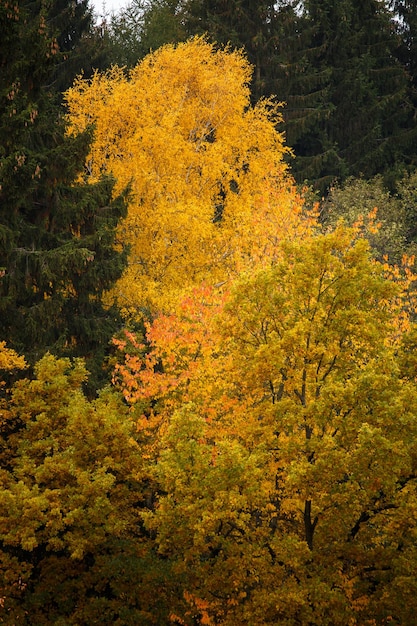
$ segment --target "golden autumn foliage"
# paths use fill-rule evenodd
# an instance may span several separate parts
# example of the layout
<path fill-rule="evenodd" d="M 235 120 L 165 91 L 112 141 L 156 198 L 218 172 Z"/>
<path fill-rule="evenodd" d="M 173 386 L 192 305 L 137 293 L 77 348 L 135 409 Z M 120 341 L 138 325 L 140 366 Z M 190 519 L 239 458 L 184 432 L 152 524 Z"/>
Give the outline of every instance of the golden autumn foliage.
<path fill-rule="evenodd" d="M 155 509 L 141 515 L 156 537 L 160 553 L 173 564 L 173 570 L 183 585 L 186 608 L 173 616 L 173 623 L 270 624 L 382 624 L 392 616 L 400 623 L 408 623 L 416 608 L 414 599 L 417 555 L 414 533 L 417 465 L 417 398 L 411 353 L 415 336 L 414 325 L 407 313 L 409 284 L 407 278 L 387 278 L 385 268 L 371 259 L 368 243 L 359 237 L 357 230 L 339 226 L 334 232 L 281 243 L 277 262 L 243 274 L 223 297 L 206 287 L 185 300 L 176 314 L 159 316 L 147 330 L 148 351 L 129 356 L 129 337 L 118 345 L 126 354 L 117 371 L 119 383 L 138 415 L 138 429 L 148 441 L 147 453 L 155 465 L 154 474 L 162 489 Z M 404 594 L 410 599 L 406 606 L 400 602 Z"/>
<path fill-rule="evenodd" d="M 163 624 L 168 620 L 165 600 L 155 607 L 153 594 L 161 576 L 159 564 L 151 558 L 152 545 L 138 524 L 138 511 L 148 496 L 149 486 L 145 465 L 135 434 L 135 428 L 120 398 L 109 389 L 103 391 L 97 399 L 89 402 L 81 388 L 88 375 L 81 360 L 58 359 L 48 354 L 36 365 L 34 379 L 18 381 L 10 391 L 7 404 L 7 419 L 0 430 L 0 624 L 64 624 Z"/>
<path fill-rule="evenodd" d="M 120 239 L 131 245 L 129 266 L 116 288 L 117 301 L 128 312 L 137 317 L 141 310 L 170 312 L 185 290 L 204 282 L 210 285 L 222 284 L 241 271 L 275 256 L 277 242 L 284 236 L 302 235 L 307 226 L 300 218 L 302 203 L 287 172 L 284 156 L 288 151 L 275 125 L 280 118 L 279 106 L 271 101 L 260 102 L 254 108 L 250 104 L 248 83 L 252 70 L 241 52 L 216 49 L 202 38 L 196 38 L 176 47 L 168 45 L 151 54 L 127 74 L 121 68 L 113 68 L 104 75 L 96 74 L 91 81 L 79 80 L 67 94 L 69 132 L 77 133 L 94 124 L 94 138 L 87 164 L 91 178 L 95 180 L 105 171 L 116 178 L 115 194 L 130 184 L 131 200 L 128 215 L 119 230 Z"/>
<path fill-rule="evenodd" d="M 377 626 L 414 623 L 417 610 L 417 304 L 412 259 L 404 258 L 402 269 L 375 261 L 363 233 L 379 229 L 375 210 L 349 227 L 341 223 L 325 231 L 305 209 L 283 159 L 287 150 L 275 126 L 280 109 L 269 101 L 250 107 L 248 86 L 250 67 L 240 52 L 218 49 L 198 37 L 182 45 L 161 47 L 128 73 L 118 67 L 89 81 L 79 80 L 67 94 L 70 134 L 94 126 L 94 139 L 86 167 L 91 181 L 108 172 L 116 179 L 115 194 L 130 186 L 130 209 L 118 237 L 131 245 L 129 266 L 114 293 L 132 323 L 114 338 L 113 385 L 89 401 L 82 390 L 87 376 L 83 362 L 46 356 L 35 366 L 33 377 L 5 388 L 0 437 L 0 572 L 5 582 L 0 594 L 0 622 L 48 624 L 274 626 Z M 24 361 L 0 342 L 0 370 L 23 368 Z M 140 318 L 143 336 L 131 330 Z"/>
<path fill-rule="evenodd" d="M 26 363 L 24 357 L 18 355 L 15 351 L 11 349 L 6 347 L 6 342 L 1 340 L 0 345 L 0 371 L 10 371 L 16 369 L 18 370 L 25 369 Z M 0 379 L 0 387 L 3 383 Z"/>

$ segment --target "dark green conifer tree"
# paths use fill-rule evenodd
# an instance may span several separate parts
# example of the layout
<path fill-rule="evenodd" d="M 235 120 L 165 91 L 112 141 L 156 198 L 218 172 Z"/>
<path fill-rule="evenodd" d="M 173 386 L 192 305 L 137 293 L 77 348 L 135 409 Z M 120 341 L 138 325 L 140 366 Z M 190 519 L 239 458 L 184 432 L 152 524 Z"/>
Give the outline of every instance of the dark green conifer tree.
<path fill-rule="evenodd" d="M 404 154 L 404 161 L 408 171 L 413 172 L 417 167 L 417 151 L 416 147 L 417 143 L 417 3 L 413 0 L 392 0 L 391 5 L 396 17 L 395 23 L 399 39 L 398 57 L 400 61 L 408 71 L 411 80 L 410 97 L 412 104 L 409 113 L 409 118 L 407 126 L 409 134 L 409 141 Z"/>
<path fill-rule="evenodd" d="M 101 28 L 97 25 L 95 16 L 90 4 L 90 0 L 76 0 L 72 2 L 65 0 L 53 0 L 48 11 L 48 31 L 55 34 L 60 53 L 59 62 L 55 64 L 55 71 L 52 77 L 55 90 L 62 93 L 72 85 L 75 76 L 81 73 L 87 78 L 91 76 L 95 69 L 103 70 L 111 64 L 106 47 L 106 42 Z"/>
<path fill-rule="evenodd" d="M 187 27 L 189 34 L 200 34 L 207 33 L 211 40 L 223 45 L 228 44 L 236 48 L 244 48 L 248 58 L 254 68 L 252 87 L 252 96 L 255 101 L 264 96 L 270 96 L 274 91 L 271 79 L 274 73 L 274 66 L 278 61 L 277 54 L 277 44 L 280 33 L 278 27 L 276 3 L 268 0 L 191 0 L 186 3 L 187 9 L 185 14 Z"/>
<path fill-rule="evenodd" d="M 391 0 L 390 4 L 397 17 L 396 24 L 401 37 L 400 53 L 402 60 L 409 70 L 411 76 L 415 87 L 417 87 L 417 3 L 413 0 Z"/>
<path fill-rule="evenodd" d="M 376 0 L 306 0 L 302 14 L 292 34 L 292 49 L 286 64 L 287 78 L 281 82 L 284 99 L 288 101 L 288 112 L 283 111 L 290 128 L 289 138 L 296 155 L 294 171 L 299 181 L 315 181 L 317 186 L 323 190 L 334 180 L 359 175 L 369 177 L 401 168 L 405 152 L 410 144 L 410 117 L 413 113 L 413 106 L 410 100 L 410 84 L 407 70 L 397 57 L 398 40 L 393 23 L 393 15 L 384 3 Z"/>
<path fill-rule="evenodd" d="M 393 13 L 386 2 L 375 0 L 281 0 L 277 2 L 254 2 L 250 0 L 189 0 L 186 4 L 190 33 L 207 31 L 212 39 L 222 44 L 229 42 L 235 47 L 243 47 L 254 67 L 253 98 L 273 95 L 286 103 L 283 113 L 288 144 L 294 148 L 293 170 L 299 182 L 309 181 L 324 192 L 332 181 L 360 175 L 367 177 L 383 172 L 393 179 L 401 175 L 404 164 L 409 162 L 416 131 L 415 116 L 416 109 L 410 89 L 411 56 L 407 61 L 398 57 L 399 40 Z M 412 48 L 411 30 L 408 26 L 407 50 Z M 407 8 L 407 19 L 414 15 L 412 8 Z M 398 4 L 409 6 L 409 0 L 398 0 Z"/>
<path fill-rule="evenodd" d="M 187 32 L 185 28 L 184 14 L 187 3 L 180 0 L 132 0 L 117 12 L 105 17 L 103 24 L 103 42 L 107 65 L 115 64 L 132 68 L 149 53 L 168 43 L 177 43 L 187 39 Z"/>
<path fill-rule="evenodd" d="M 55 354 L 85 356 L 94 375 L 92 385 L 96 384 L 110 337 L 118 327 L 118 312 L 102 305 L 103 294 L 121 274 L 125 261 L 125 252 L 115 250 L 115 226 L 125 210 L 124 199 L 112 202 L 112 182 L 104 179 L 96 185 L 83 184 L 80 178 L 90 139 L 88 134 L 74 138 L 65 136 L 64 111 L 57 102 L 57 93 L 54 87 L 55 70 L 64 62 L 55 34 L 49 30 L 50 16 L 55 7 L 39 1 L 19 0 L 0 0 L 0 97 L 0 338 L 34 363 L 48 350 Z"/>

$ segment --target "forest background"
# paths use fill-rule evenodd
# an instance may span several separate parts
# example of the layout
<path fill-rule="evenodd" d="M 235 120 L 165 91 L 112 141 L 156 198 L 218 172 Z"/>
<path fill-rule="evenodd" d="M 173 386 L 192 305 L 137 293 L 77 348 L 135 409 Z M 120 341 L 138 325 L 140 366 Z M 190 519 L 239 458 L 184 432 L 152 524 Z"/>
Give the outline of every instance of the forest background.
<path fill-rule="evenodd" d="M 417 8 L 411 0 L 375 1 L 135 0 L 119 13 L 97 18 L 87 0 L 0 0 L 0 624 L 147 624 L 296 625 L 413 624 L 417 608 L 417 427 L 415 255 L 417 239 Z"/>

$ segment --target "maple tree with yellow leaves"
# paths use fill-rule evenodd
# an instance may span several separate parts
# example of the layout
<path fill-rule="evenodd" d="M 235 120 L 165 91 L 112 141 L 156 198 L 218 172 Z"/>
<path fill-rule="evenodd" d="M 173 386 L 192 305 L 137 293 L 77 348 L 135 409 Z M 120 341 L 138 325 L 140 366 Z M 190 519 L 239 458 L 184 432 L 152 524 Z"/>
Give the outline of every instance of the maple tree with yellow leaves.
<path fill-rule="evenodd" d="M 187 608 L 173 618 L 174 623 L 237 624 L 348 624 L 383 623 L 390 615 L 406 624 L 413 610 L 399 602 L 413 580 L 416 551 L 412 537 L 417 475 L 416 420 L 417 398 L 412 351 L 415 335 L 408 291 L 412 277 L 396 272 L 388 279 L 387 268 L 371 259 L 368 242 L 359 236 L 358 229 L 339 226 L 335 231 L 280 243 L 280 260 L 241 275 L 225 295 L 205 288 L 186 299 L 177 314 L 160 316 L 147 326 L 148 351 L 130 356 L 133 335 L 118 343 L 125 354 L 117 369 L 117 378 L 132 409 L 161 489 L 156 508 L 141 515 L 155 536 L 161 554 L 173 563 L 174 571 L 182 582 Z"/>

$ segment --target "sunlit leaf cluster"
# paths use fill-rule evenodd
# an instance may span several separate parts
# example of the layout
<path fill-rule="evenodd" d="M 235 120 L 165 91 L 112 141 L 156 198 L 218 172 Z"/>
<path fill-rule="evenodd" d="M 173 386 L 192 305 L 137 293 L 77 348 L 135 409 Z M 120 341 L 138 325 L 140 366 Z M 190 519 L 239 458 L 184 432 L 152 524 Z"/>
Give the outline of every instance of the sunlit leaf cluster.
<path fill-rule="evenodd" d="M 147 57 L 127 74 L 121 69 L 115 68 L 88 81 L 80 79 L 67 94 L 70 132 L 78 133 L 92 123 L 96 132 L 86 167 L 94 180 L 104 172 L 112 174 L 117 179 L 116 192 L 130 185 L 131 199 L 128 215 L 119 230 L 120 240 L 131 245 L 129 267 L 115 291 L 119 303 L 132 315 L 147 311 L 170 310 L 185 287 L 198 286 L 203 280 L 212 285 L 222 283 L 241 270 L 273 256 L 282 233 L 302 231 L 301 221 L 295 218 L 303 209 L 283 157 L 288 151 L 275 125 L 280 118 L 279 106 L 271 101 L 261 101 L 254 108 L 250 104 L 248 82 L 252 70 L 241 52 L 217 50 L 203 39 L 197 38 L 177 47 L 165 46 Z"/>

